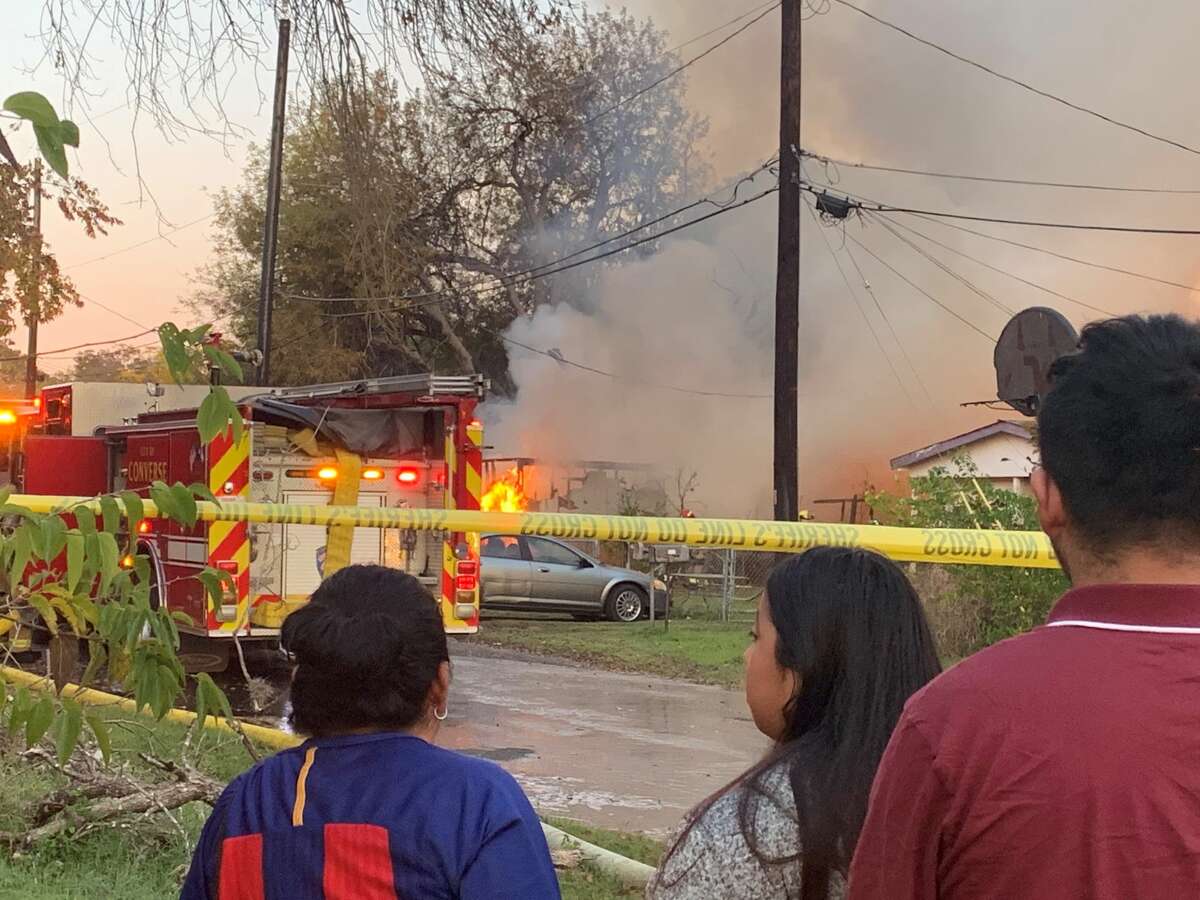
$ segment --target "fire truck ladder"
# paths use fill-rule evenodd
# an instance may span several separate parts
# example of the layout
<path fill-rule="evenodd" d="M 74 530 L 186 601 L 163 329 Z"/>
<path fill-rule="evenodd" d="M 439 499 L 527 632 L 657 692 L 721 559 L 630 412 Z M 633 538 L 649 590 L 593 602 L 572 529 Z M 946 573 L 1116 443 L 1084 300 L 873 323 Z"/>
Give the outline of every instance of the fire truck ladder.
<path fill-rule="evenodd" d="M 473 396 L 483 400 L 490 384 L 483 375 L 443 376 L 428 374 L 411 375 L 375 378 L 337 383 L 269 389 L 265 393 L 271 396 L 296 399 L 313 399 L 325 397 L 364 396 L 394 393 L 410 393 L 425 396 Z"/>

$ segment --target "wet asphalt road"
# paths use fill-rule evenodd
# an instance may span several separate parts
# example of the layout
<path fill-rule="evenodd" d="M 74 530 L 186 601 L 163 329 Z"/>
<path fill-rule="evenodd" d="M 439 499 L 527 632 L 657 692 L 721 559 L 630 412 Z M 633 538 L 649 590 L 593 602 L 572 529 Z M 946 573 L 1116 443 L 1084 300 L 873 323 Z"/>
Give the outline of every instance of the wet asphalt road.
<path fill-rule="evenodd" d="M 495 761 L 514 774 L 540 813 L 576 819 L 594 825 L 666 837 L 691 807 L 737 775 L 765 753 L 767 742 L 754 728 L 740 692 L 640 675 L 621 674 L 534 659 L 456 640 L 452 645 L 454 676 L 449 715 L 438 736 L 439 745 Z M 276 665 L 268 672 L 256 664 L 254 675 L 265 675 L 278 692 L 263 722 L 277 724 L 285 703 L 286 672 Z M 236 662 L 222 680 L 240 714 L 249 714 Z"/>

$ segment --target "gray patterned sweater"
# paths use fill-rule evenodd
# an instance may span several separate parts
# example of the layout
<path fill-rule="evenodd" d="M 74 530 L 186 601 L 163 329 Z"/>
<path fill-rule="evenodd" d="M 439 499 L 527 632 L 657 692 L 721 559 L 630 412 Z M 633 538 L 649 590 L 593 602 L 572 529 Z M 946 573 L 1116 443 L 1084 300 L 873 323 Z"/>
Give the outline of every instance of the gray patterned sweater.
<path fill-rule="evenodd" d="M 801 896 L 800 863 L 773 865 L 759 861 L 751 851 L 739 827 L 738 806 L 742 789 L 738 788 L 721 797 L 705 812 L 676 853 L 653 877 L 645 892 L 647 900 L 765 900 L 769 898 L 797 898 Z M 753 817 L 753 826 L 760 852 L 772 859 L 796 854 L 799 849 L 796 808 L 785 766 L 781 765 L 765 773 L 761 781 L 767 796 L 759 801 Z M 842 900 L 845 896 L 845 883 L 841 874 L 835 872 L 831 881 L 830 900 Z"/>

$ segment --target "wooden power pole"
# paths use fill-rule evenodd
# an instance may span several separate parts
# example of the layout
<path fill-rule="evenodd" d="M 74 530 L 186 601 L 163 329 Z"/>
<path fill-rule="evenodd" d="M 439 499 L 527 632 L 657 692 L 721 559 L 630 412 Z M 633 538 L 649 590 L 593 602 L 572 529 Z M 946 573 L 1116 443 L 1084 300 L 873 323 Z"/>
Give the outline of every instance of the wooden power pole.
<path fill-rule="evenodd" d="M 38 369 L 37 359 L 38 345 L 38 329 L 40 317 L 40 303 L 42 291 L 41 276 L 42 236 L 41 221 L 41 160 L 34 160 L 34 173 L 32 207 L 33 229 L 33 259 L 31 287 L 31 296 L 27 297 L 27 315 L 28 337 L 25 385 L 25 397 L 32 400 L 37 395 Z"/>
<path fill-rule="evenodd" d="M 781 82 L 779 171 L 780 175 L 775 326 L 774 385 L 774 510 L 776 520 L 795 521 L 799 516 L 798 409 L 798 351 L 800 264 L 800 207 L 801 203 L 800 162 L 801 78 L 801 0 L 782 0 Z"/>
<path fill-rule="evenodd" d="M 271 326 L 274 288 L 283 139 L 285 126 L 286 97 L 290 35 L 290 20 L 282 17 L 279 22 L 277 60 L 275 76 L 274 101 L 266 203 L 264 219 L 257 344 L 263 358 L 258 370 L 258 385 L 268 384 L 270 379 L 270 356 Z"/>

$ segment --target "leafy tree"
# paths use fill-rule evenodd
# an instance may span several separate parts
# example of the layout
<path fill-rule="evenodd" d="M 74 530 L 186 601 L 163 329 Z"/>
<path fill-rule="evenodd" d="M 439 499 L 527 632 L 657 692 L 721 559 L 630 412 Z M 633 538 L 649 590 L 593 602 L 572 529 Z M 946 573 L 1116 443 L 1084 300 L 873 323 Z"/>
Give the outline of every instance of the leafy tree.
<path fill-rule="evenodd" d="M 497 57 L 432 81 L 429 91 L 405 101 L 383 76 L 368 78 L 346 90 L 327 86 L 293 111 L 285 148 L 279 248 L 274 371 L 291 380 L 424 370 L 484 370 L 502 390 L 509 385 L 507 353 L 498 336 L 514 319 L 545 303 L 578 302 L 598 269 L 592 266 L 547 278 L 504 280 L 503 275 L 533 268 L 657 218 L 703 188 L 708 173 L 697 149 L 706 125 L 686 110 L 683 78 L 673 79 L 630 102 L 618 104 L 677 63 L 654 24 L 622 14 L 604 13 L 554 27 L 531 39 L 519 65 Z M 219 250 L 197 308 L 214 308 L 244 343 L 253 341 L 265 160 L 259 152 L 248 166 L 242 186 L 218 198 Z"/>
<path fill-rule="evenodd" d="M 62 380 L 100 382 L 163 382 L 169 380 L 171 376 L 160 353 L 150 353 L 142 349 L 126 347 L 116 347 L 108 349 L 89 349 L 81 351 L 75 358 L 72 368 L 61 376 Z"/>
<path fill-rule="evenodd" d="M 927 476 L 910 479 L 911 495 L 902 497 L 883 493 L 869 494 L 868 501 L 882 524 L 924 528 L 994 528 L 1008 530 L 1036 530 L 1038 523 L 1034 499 L 994 485 L 981 477 L 969 457 L 956 457 L 949 467 L 934 467 Z M 954 595 L 963 600 L 979 603 L 982 615 L 976 649 L 1028 630 L 1044 622 L 1052 605 L 1068 586 L 1065 576 L 1058 570 L 1016 568 L 992 566 L 953 565 L 945 568 Z"/>

